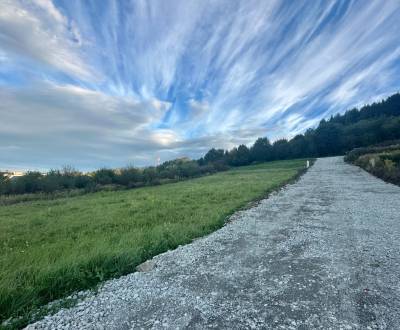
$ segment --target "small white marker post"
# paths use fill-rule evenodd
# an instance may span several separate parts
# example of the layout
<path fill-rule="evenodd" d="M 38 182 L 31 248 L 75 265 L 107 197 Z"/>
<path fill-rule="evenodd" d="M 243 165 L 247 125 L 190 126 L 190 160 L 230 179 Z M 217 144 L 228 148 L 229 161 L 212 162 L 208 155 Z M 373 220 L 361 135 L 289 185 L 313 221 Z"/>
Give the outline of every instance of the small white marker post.
<path fill-rule="evenodd" d="M 309 168 L 310 164 L 308 159 L 306 162 L 306 168 Z"/>

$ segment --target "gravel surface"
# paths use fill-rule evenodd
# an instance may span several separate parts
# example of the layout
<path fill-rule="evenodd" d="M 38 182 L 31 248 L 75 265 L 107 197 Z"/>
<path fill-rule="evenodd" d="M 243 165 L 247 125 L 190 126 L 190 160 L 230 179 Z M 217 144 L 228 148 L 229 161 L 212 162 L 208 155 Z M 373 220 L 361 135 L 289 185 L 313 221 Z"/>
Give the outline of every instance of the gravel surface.
<path fill-rule="evenodd" d="M 190 244 L 157 256 L 142 268 L 147 272 L 138 272 L 105 283 L 97 294 L 88 297 L 73 308 L 61 310 L 56 314 L 29 326 L 28 329 L 152 329 L 188 328 L 193 329 L 214 328 L 237 329 L 251 328 L 296 329 L 400 329 L 400 187 L 385 183 L 356 167 L 344 163 L 342 157 L 321 159 L 298 181 L 259 203 L 256 207 L 236 213 L 225 227 Z"/>

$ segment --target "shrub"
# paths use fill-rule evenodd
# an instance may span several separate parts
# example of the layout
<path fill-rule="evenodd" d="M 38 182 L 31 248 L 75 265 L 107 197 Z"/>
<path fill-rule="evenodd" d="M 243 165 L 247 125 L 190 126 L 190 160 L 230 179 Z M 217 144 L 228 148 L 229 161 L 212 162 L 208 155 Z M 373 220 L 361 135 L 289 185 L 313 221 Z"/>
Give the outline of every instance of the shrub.
<path fill-rule="evenodd" d="M 391 160 L 399 166 L 400 164 L 400 151 L 396 152 L 395 152 L 387 155 L 386 158 Z"/>
<path fill-rule="evenodd" d="M 94 172 L 93 177 L 94 182 L 101 185 L 105 185 L 115 183 L 116 174 L 115 174 L 114 170 L 105 168 L 103 168 Z"/>
<path fill-rule="evenodd" d="M 8 178 L 6 174 L 8 174 L 5 172 L 0 172 L 0 194 L 4 194 L 8 193 L 9 189 L 10 189 L 9 184 L 10 184 L 10 180 Z"/>
<path fill-rule="evenodd" d="M 85 189 L 90 188 L 94 186 L 94 180 L 90 176 L 82 174 L 75 176 L 75 187 L 79 189 Z"/>
<path fill-rule="evenodd" d="M 55 170 L 51 170 L 47 175 L 42 178 L 42 191 L 49 193 L 55 191 L 60 190 L 63 188 L 61 174 L 59 171 Z"/>
<path fill-rule="evenodd" d="M 187 162 L 180 165 L 178 169 L 179 177 L 183 178 L 187 178 L 194 177 L 200 175 L 200 168 L 197 162 L 191 161 L 192 162 Z"/>
<path fill-rule="evenodd" d="M 156 167 L 148 167 L 143 170 L 143 179 L 144 183 L 148 184 L 158 184 L 159 182 L 159 178 L 157 178 L 157 172 L 155 168 Z"/>
<path fill-rule="evenodd" d="M 400 149 L 400 144 L 394 144 L 396 145 L 382 146 L 373 146 L 358 148 L 354 149 L 346 154 L 345 159 L 346 161 L 350 162 L 354 162 L 358 158 L 363 155 L 368 154 L 374 154 L 378 153 L 395 151 L 399 149 Z"/>
<path fill-rule="evenodd" d="M 129 187 L 133 187 L 137 185 L 142 181 L 143 181 L 143 177 L 139 169 L 137 169 L 133 167 L 128 167 L 120 170 L 118 174 L 115 177 L 115 182 L 118 184 Z"/>
<path fill-rule="evenodd" d="M 360 148 L 350 152 L 345 159 L 362 168 L 374 175 L 388 182 L 400 185 L 400 146 L 396 145 L 394 146 L 374 147 Z"/>
<path fill-rule="evenodd" d="M 42 178 L 42 174 L 39 172 L 35 171 L 31 171 L 20 177 L 15 177 L 11 179 L 11 192 L 14 193 L 32 193 L 40 191 L 42 187 L 41 186 L 42 184 L 40 179 Z"/>

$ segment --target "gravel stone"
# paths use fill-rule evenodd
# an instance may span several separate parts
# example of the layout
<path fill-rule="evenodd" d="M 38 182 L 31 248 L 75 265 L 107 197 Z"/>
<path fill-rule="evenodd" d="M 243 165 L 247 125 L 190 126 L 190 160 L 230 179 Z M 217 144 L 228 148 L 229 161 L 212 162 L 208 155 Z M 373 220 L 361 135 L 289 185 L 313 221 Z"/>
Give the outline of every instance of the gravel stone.
<path fill-rule="evenodd" d="M 151 262 L 156 266 L 145 272 L 138 272 L 104 283 L 97 294 L 86 297 L 78 306 L 63 310 L 34 324 L 29 325 L 26 329 L 199 329 L 210 328 L 243 329 L 249 328 L 300 329 L 400 329 L 400 187 L 383 182 L 357 167 L 345 164 L 342 157 L 320 158 L 297 182 L 284 188 L 250 209 L 235 213 L 227 225 L 210 235 L 153 258 Z"/>
<path fill-rule="evenodd" d="M 156 266 L 153 260 L 149 260 L 137 266 L 136 269 L 139 272 L 148 272 L 152 270 L 153 270 L 154 266 L 155 268 Z"/>

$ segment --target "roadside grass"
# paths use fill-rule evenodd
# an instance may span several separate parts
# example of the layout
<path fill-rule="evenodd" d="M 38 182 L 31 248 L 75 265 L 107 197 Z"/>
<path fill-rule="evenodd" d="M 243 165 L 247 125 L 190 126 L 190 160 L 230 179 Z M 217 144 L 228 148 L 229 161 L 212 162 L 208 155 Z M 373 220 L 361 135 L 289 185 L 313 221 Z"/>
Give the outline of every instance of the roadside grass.
<path fill-rule="evenodd" d="M 0 207 L 0 321 L 5 320 L 10 317 L 27 317 L 32 311 L 49 302 L 67 295 L 75 291 L 90 288 L 107 279 L 133 272 L 136 266 L 151 257 L 209 233 L 223 226 L 227 217 L 238 209 L 276 189 L 296 176 L 304 168 L 305 160 L 287 160 L 242 167 L 208 176 L 177 183 L 121 191 L 99 192 L 75 197 L 28 202 Z"/>

